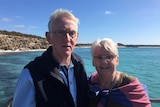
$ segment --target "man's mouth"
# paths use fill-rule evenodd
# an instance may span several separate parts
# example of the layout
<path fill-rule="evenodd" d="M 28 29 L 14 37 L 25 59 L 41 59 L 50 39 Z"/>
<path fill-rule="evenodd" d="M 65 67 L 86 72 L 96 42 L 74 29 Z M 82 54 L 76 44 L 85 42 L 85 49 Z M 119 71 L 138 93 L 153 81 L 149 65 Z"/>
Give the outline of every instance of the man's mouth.
<path fill-rule="evenodd" d="M 67 48 L 71 46 L 61 46 Z"/>

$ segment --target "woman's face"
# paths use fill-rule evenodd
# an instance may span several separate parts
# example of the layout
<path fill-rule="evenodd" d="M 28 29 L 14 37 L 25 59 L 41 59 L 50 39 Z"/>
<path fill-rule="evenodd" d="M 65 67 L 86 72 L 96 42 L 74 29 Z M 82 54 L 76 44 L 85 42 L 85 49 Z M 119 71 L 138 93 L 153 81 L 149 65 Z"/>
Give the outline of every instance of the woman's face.
<path fill-rule="evenodd" d="M 99 74 L 106 74 L 110 75 L 111 74 L 115 71 L 116 71 L 116 68 L 118 64 L 118 57 L 114 54 L 104 49 L 106 48 L 102 47 L 96 47 L 94 51 L 93 56 L 92 62 L 93 66 L 95 66 L 96 69 Z"/>

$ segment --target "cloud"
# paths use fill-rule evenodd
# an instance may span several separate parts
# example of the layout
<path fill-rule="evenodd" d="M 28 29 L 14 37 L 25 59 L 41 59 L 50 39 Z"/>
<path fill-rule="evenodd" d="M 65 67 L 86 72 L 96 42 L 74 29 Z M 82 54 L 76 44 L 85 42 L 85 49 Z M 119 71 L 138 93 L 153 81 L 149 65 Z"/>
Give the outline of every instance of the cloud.
<path fill-rule="evenodd" d="M 35 29 L 39 27 L 36 26 L 29 26 L 29 29 Z"/>
<path fill-rule="evenodd" d="M 107 15 L 110 15 L 114 13 L 110 11 L 105 11 L 106 16 Z"/>
<path fill-rule="evenodd" d="M 19 18 L 19 19 L 24 17 L 20 16 L 15 16 L 15 18 Z"/>
<path fill-rule="evenodd" d="M 24 28 L 26 26 L 22 25 L 13 25 L 13 27 L 18 28 Z"/>
<path fill-rule="evenodd" d="M 26 26 L 22 24 L 14 24 L 16 25 L 12 25 L 12 27 L 17 28 L 26 28 L 26 30 L 38 29 L 37 28 L 39 27 L 35 26 Z"/>
<path fill-rule="evenodd" d="M 10 22 L 12 20 L 8 18 L 2 18 L 1 20 L 4 22 Z"/>

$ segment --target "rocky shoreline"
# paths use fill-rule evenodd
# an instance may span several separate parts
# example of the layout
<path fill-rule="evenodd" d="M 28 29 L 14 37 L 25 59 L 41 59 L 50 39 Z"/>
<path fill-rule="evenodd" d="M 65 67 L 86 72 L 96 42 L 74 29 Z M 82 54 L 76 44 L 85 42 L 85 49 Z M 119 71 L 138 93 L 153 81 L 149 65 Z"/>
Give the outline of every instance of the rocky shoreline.
<path fill-rule="evenodd" d="M 42 50 L 46 49 L 50 46 L 46 39 L 47 38 L 43 38 L 39 36 L 24 34 L 17 32 L 12 32 L 4 31 L 0 30 L 0 52 L 6 52 L 21 51 L 38 50 Z M 121 47 L 132 47 L 130 48 L 135 47 L 137 48 L 142 47 L 158 47 L 159 49 L 160 45 L 126 45 L 119 43 L 118 42 L 118 46 Z M 90 47 L 91 45 L 91 43 L 85 44 L 81 43 L 83 44 L 78 43 L 80 44 L 76 44 L 76 47 L 82 47 L 82 48 L 86 47 Z"/>
<path fill-rule="evenodd" d="M 30 37 L 18 36 L 8 35 L 0 34 L 0 49 L 3 50 L 23 50 L 38 49 L 46 49 L 49 45 L 45 38 Z"/>

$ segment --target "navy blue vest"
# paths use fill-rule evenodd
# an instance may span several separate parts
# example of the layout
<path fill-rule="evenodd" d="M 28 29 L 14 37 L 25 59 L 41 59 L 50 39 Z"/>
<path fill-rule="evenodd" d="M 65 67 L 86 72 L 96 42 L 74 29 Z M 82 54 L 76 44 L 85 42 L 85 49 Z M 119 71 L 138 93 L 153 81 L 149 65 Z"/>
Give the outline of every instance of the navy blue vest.
<path fill-rule="evenodd" d="M 49 47 L 48 50 L 43 53 L 41 57 L 34 58 L 36 59 L 24 67 L 27 68 L 28 68 L 32 77 L 35 86 L 36 94 L 35 96 L 36 100 L 36 107 L 75 107 L 72 96 L 69 90 L 66 86 L 66 85 L 56 78 L 52 76 L 51 77 L 51 72 L 55 73 L 59 66 L 59 63 L 53 58 L 51 54 L 52 52 L 52 47 Z M 77 107 L 87 107 L 88 103 L 87 91 L 88 89 L 87 78 L 85 70 L 83 65 L 83 61 L 81 59 L 78 55 L 73 53 L 71 58 L 74 65 L 74 73 L 76 78 L 77 90 Z"/>

